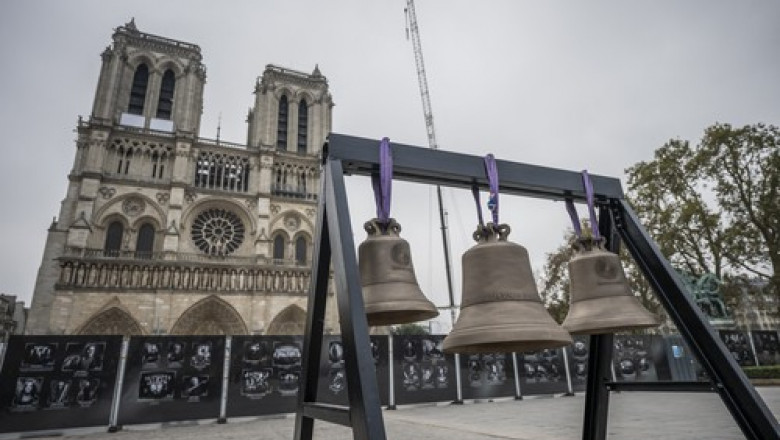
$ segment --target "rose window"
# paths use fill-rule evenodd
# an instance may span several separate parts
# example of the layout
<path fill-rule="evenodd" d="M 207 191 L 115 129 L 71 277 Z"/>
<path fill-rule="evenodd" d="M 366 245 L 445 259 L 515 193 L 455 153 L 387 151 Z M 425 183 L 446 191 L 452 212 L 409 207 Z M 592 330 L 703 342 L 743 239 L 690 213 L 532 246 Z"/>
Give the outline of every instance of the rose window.
<path fill-rule="evenodd" d="M 199 249 L 208 255 L 221 256 L 229 255 L 239 247 L 243 241 L 245 230 L 244 225 L 237 215 L 232 212 L 222 209 L 213 208 L 201 212 L 193 222 L 191 232 L 192 239 Z"/>

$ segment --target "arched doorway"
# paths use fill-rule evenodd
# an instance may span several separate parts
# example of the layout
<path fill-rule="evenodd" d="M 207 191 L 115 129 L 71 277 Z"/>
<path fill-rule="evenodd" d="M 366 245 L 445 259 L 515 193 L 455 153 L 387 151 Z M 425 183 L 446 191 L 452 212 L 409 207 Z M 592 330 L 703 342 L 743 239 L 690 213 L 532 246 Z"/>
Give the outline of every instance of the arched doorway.
<path fill-rule="evenodd" d="M 277 315 L 272 321 L 268 328 L 266 334 L 273 335 L 303 335 L 305 330 L 306 314 L 303 309 L 296 305 L 290 305 Z"/>
<path fill-rule="evenodd" d="M 82 335 L 142 335 L 143 332 L 138 322 L 127 312 L 117 307 L 112 307 L 101 312 L 99 312 L 88 320 L 76 333 Z"/>
<path fill-rule="evenodd" d="M 180 335 L 239 335 L 248 334 L 247 328 L 239 313 L 230 304 L 215 296 L 210 296 L 194 304 L 182 314 L 172 328 L 169 334 Z"/>

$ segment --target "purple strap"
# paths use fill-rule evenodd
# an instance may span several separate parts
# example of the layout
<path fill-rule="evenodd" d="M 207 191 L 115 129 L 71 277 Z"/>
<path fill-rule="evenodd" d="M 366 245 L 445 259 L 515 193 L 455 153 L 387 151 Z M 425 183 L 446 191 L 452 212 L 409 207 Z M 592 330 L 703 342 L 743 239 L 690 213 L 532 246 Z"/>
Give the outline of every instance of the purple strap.
<path fill-rule="evenodd" d="M 499 203 L 498 199 L 499 193 L 498 172 L 494 154 L 487 154 L 484 159 L 485 169 L 489 185 L 489 192 L 488 207 L 492 214 L 492 219 L 495 226 L 499 226 Z"/>
<path fill-rule="evenodd" d="M 389 217 L 391 200 L 391 190 L 393 170 L 393 165 L 389 137 L 384 137 L 380 143 L 379 154 L 380 173 L 372 175 L 372 185 L 375 197 L 377 217 L 382 225 L 387 225 L 389 221 Z"/>
<path fill-rule="evenodd" d="M 582 238 L 582 232 L 581 227 L 580 220 L 575 207 L 571 198 L 566 198 L 565 201 L 567 210 L 570 216 L 575 234 L 577 238 Z"/>
<path fill-rule="evenodd" d="M 594 201 L 594 193 L 592 183 L 588 174 L 587 170 L 582 170 L 582 178 L 585 189 L 587 203 L 593 235 L 594 240 L 600 240 L 600 235 L 595 212 Z"/>

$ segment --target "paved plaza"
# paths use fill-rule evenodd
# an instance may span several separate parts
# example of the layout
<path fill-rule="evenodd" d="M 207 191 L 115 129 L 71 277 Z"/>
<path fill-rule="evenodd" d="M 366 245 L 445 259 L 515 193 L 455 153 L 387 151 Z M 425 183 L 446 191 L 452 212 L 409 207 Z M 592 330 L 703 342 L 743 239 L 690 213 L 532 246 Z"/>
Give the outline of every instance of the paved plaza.
<path fill-rule="evenodd" d="M 581 439 L 582 417 L 585 400 L 583 394 L 574 397 L 530 398 L 520 401 L 509 400 L 469 402 L 463 405 L 428 405 L 406 406 L 383 411 L 388 439 L 462 440 L 503 439 L 540 440 Z M 666 393 L 625 392 L 613 393 L 610 402 L 608 438 L 612 440 L 663 439 L 688 440 L 698 439 L 719 440 L 744 438 L 718 396 L 713 393 Z M 63 433 L 68 439 L 101 440 L 182 440 L 206 439 L 229 440 L 272 440 L 293 439 L 294 415 L 270 417 L 235 419 L 224 425 L 211 422 L 137 426 L 129 426 L 117 433 L 73 431 Z M 349 439 L 353 436 L 349 428 L 317 421 L 315 427 L 315 439 Z M 780 387 L 761 387 L 759 391 L 776 418 L 780 412 Z"/>

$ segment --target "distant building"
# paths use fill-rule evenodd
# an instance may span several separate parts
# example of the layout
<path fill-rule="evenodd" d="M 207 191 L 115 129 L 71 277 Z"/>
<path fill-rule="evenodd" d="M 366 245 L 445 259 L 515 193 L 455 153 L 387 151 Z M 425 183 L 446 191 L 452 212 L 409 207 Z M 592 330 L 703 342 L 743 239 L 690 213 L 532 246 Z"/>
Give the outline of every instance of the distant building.
<path fill-rule="evenodd" d="M 6 342 L 9 336 L 15 334 L 22 334 L 25 328 L 27 313 L 23 301 L 18 301 L 14 295 L 0 294 L 0 342 Z"/>
<path fill-rule="evenodd" d="M 59 214 L 50 227 L 32 301 L 27 334 L 303 334 L 319 185 L 319 159 L 321 147 L 330 129 L 333 103 L 326 79 L 316 66 L 310 74 L 269 64 L 254 86 L 255 102 L 248 114 L 248 137 L 245 145 L 198 137 L 206 73 L 199 46 L 139 31 L 133 21 L 114 30 L 112 44 L 104 50 L 91 116 L 78 121 L 75 159 Z M 335 306 L 329 306 L 326 330 L 338 328 Z"/>

